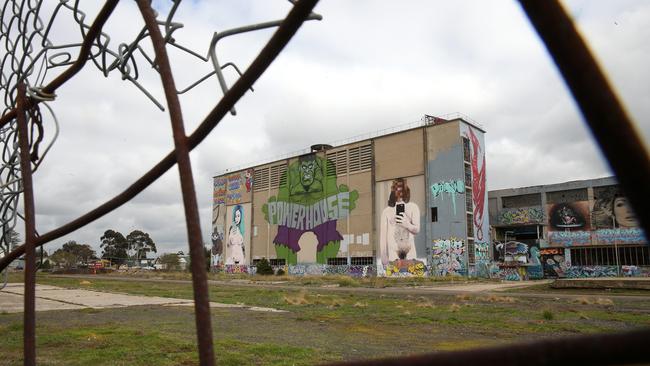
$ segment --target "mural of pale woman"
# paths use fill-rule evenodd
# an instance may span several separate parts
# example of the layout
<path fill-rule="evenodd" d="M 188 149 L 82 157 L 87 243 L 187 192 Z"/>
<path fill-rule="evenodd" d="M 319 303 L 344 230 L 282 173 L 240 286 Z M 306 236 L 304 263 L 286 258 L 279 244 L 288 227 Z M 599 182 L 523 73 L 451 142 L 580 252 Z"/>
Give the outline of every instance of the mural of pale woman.
<path fill-rule="evenodd" d="M 415 236 L 420 232 L 420 211 L 418 206 L 414 203 L 410 201 L 410 190 L 405 177 L 393 180 L 388 201 L 388 206 L 383 210 L 380 221 L 380 248 L 382 265 L 386 265 L 390 262 L 400 259 L 416 259 Z"/>
<path fill-rule="evenodd" d="M 244 211 L 242 205 L 237 205 L 233 207 L 232 216 L 232 221 L 229 232 L 227 243 L 227 253 L 226 264 L 245 264 L 245 256 L 244 235 L 245 231 L 244 224 Z"/>
<path fill-rule="evenodd" d="M 594 225 L 600 228 L 621 228 L 625 229 L 638 227 L 638 222 L 635 214 L 631 207 L 629 206 L 627 198 L 619 193 L 617 192 L 608 197 L 606 196 L 595 201 L 592 213 L 592 218 Z"/>

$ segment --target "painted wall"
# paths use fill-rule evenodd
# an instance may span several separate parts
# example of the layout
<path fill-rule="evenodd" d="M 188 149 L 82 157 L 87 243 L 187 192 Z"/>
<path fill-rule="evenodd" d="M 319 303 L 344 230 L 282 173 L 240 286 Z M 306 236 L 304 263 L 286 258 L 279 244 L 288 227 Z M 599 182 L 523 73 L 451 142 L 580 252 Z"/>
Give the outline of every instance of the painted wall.
<path fill-rule="evenodd" d="M 378 231 L 377 265 L 379 274 L 384 270 L 386 275 L 423 275 L 426 271 L 426 236 L 423 229 L 425 218 L 425 211 L 421 209 L 425 206 L 424 175 L 412 177 L 401 177 L 381 182 L 377 182 L 375 190 L 376 196 L 375 200 L 377 217 L 376 227 Z M 402 212 L 398 215 L 398 210 Z"/>
<path fill-rule="evenodd" d="M 328 175 L 330 162 L 315 153 L 291 160 L 287 171 L 284 175 L 277 196 L 271 196 L 262 208 L 266 222 L 273 226 L 277 226 L 277 233 L 273 240 L 277 258 L 285 258 L 287 264 L 308 263 L 326 264 L 328 258 L 336 257 L 343 237 L 338 230 L 338 220 L 348 217 L 349 213 L 355 209 L 358 194 L 356 190 L 350 190 L 346 184 L 338 184 L 336 175 Z"/>
<path fill-rule="evenodd" d="M 534 206 L 532 207 L 527 207 L 504 209 L 499 211 L 497 219 L 498 223 L 503 225 L 526 224 L 539 224 L 545 222 L 545 218 L 544 211 L 541 206 Z"/>
<path fill-rule="evenodd" d="M 226 262 L 226 247 L 228 235 L 228 231 L 232 225 L 232 212 L 228 215 L 229 208 L 232 210 L 232 206 L 244 203 L 251 202 L 252 198 L 254 169 L 246 169 L 248 170 L 233 173 L 218 177 L 214 177 L 213 182 L 213 204 L 211 245 L 211 265 L 214 267 L 222 265 Z M 233 232 L 232 240 L 235 240 L 236 234 Z M 250 247 L 250 241 L 248 238 L 248 244 Z M 248 219 L 250 223 L 250 216 Z"/>
<path fill-rule="evenodd" d="M 642 229 L 638 227 L 638 222 L 635 215 L 617 186 L 594 187 L 593 207 L 590 211 L 589 201 L 576 201 L 551 204 L 547 204 L 548 230 L 548 241 L 550 247 L 564 247 L 593 245 L 630 244 L 639 244 L 648 243 Z"/>
<path fill-rule="evenodd" d="M 251 225 L 251 203 L 239 204 L 230 206 L 226 206 L 226 233 L 224 243 L 224 263 L 227 265 L 246 265 L 250 263 L 250 247 Z"/>
<path fill-rule="evenodd" d="M 461 123 L 460 128 L 461 136 L 468 139 L 470 144 L 472 183 L 472 192 L 474 239 L 476 243 L 490 242 L 489 227 L 488 200 L 488 194 L 486 184 L 486 167 L 485 146 L 484 133 L 474 127 Z"/>
<path fill-rule="evenodd" d="M 212 244 L 211 249 L 211 266 L 215 267 L 223 264 L 223 244 L 225 237 L 226 203 L 226 181 L 225 177 L 215 177 L 213 180 L 213 199 L 212 226 L 211 240 Z"/>
<path fill-rule="evenodd" d="M 434 245 L 436 240 L 448 240 L 452 238 L 466 238 L 466 206 L 464 176 L 463 154 L 458 124 L 450 124 L 427 129 L 427 142 L 430 147 L 428 151 L 428 169 L 427 192 L 429 205 L 428 210 L 435 206 L 437 210 L 437 221 L 427 223 L 428 228 L 427 232 L 430 238 L 429 245 Z M 437 134 L 438 129 L 442 129 L 443 133 Z"/>

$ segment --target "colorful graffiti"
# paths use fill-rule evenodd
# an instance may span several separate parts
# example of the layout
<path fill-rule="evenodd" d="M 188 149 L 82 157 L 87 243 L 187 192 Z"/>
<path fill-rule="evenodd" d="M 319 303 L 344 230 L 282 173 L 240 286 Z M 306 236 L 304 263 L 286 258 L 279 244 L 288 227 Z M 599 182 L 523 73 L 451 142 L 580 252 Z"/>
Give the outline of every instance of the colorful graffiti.
<path fill-rule="evenodd" d="M 242 173 L 235 173 L 229 175 L 226 177 L 227 185 L 226 203 L 229 205 L 242 203 L 242 192 L 244 188 L 243 184 Z"/>
<path fill-rule="evenodd" d="M 540 250 L 535 246 L 529 248 L 530 254 L 530 258 L 529 265 L 527 268 L 527 277 L 529 280 L 540 279 L 544 278 L 544 273 L 542 265 L 540 259 Z"/>
<path fill-rule="evenodd" d="M 213 182 L 213 203 L 212 226 L 211 240 L 212 244 L 211 251 L 211 266 L 216 267 L 223 263 L 223 243 L 225 236 L 225 218 L 226 210 L 225 206 L 226 200 L 226 179 L 222 177 L 215 177 Z"/>
<path fill-rule="evenodd" d="M 223 177 L 215 177 L 213 181 L 213 205 L 224 205 L 226 202 L 226 179 Z"/>
<path fill-rule="evenodd" d="M 475 250 L 475 260 L 478 261 L 488 261 L 490 260 L 489 247 L 489 243 L 485 242 L 478 242 L 474 244 Z"/>
<path fill-rule="evenodd" d="M 387 205 L 383 210 L 380 217 L 379 250 L 382 265 L 386 268 L 390 262 L 398 260 L 412 260 L 416 259 L 415 237 L 420 231 L 420 210 L 417 204 L 411 201 L 411 192 L 406 178 L 397 178 L 392 181 L 389 195 Z"/>
<path fill-rule="evenodd" d="M 515 224 L 519 224 L 540 223 L 544 221 L 544 215 L 542 209 L 539 207 L 525 207 L 527 208 L 506 209 L 502 210 L 499 214 L 498 220 L 501 224 L 510 225 Z"/>
<path fill-rule="evenodd" d="M 251 273 L 251 269 L 255 268 L 254 266 L 252 267 L 245 265 L 230 264 L 226 264 L 224 267 L 224 272 L 227 274 L 254 274 L 252 273 Z"/>
<path fill-rule="evenodd" d="M 644 231 L 640 228 L 623 228 L 619 229 L 599 229 L 594 232 L 595 239 L 598 243 L 603 244 L 613 244 L 617 243 L 642 244 L 647 243 L 647 240 L 644 234 Z"/>
<path fill-rule="evenodd" d="M 494 266 L 492 269 L 491 278 L 495 278 L 507 281 L 520 281 L 525 278 L 525 267 L 501 267 Z"/>
<path fill-rule="evenodd" d="M 278 225 L 278 232 L 273 240 L 278 258 L 284 258 L 288 264 L 297 264 L 297 253 L 301 250 L 299 241 L 303 234 L 311 233 L 317 237 L 316 259 L 316 263 L 325 264 L 328 258 L 335 257 L 339 250 L 342 236 L 337 230 L 336 225 L 338 219 L 348 216 L 354 208 L 359 195 L 356 190 L 350 191 L 346 185 L 337 186 L 336 176 L 327 175 L 330 162 L 316 155 L 308 155 L 289 165 L 287 172 L 283 174 L 283 183 L 280 187 L 277 197 L 271 197 L 267 203 L 263 205 L 262 210 L 268 223 L 272 225 Z"/>
<path fill-rule="evenodd" d="M 550 246 L 562 246 L 560 247 L 583 245 L 587 245 L 591 244 L 591 233 L 588 231 L 548 231 L 548 241 Z"/>
<path fill-rule="evenodd" d="M 399 259 L 389 263 L 386 267 L 386 277 L 423 277 L 427 273 L 427 269 L 425 264 L 421 261 L 417 260 L 403 260 Z"/>
<path fill-rule="evenodd" d="M 571 266 L 565 270 L 565 275 L 567 278 L 598 277 L 613 277 L 617 276 L 617 266 Z"/>
<path fill-rule="evenodd" d="M 461 275 L 466 272 L 466 268 L 464 255 L 465 247 L 464 243 L 461 239 L 455 238 L 451 238 L 449 239 L 439 239 L 433 241 L 432 252 L 431 273 L 438 276 L 455 275 Z"/>
<path fill-rule="evenodd" d="M 451 198 L 454 215 L 456 214 L 456 195 L 465 193 L 465 186 L 463 180 L 450 180 L 448 181 L 442 181 L 431 185 L 430 189 L 433 200 L 438 197 L 442 197 L 444 199 L 443 193 L 448 194 Z"/>
<path fill-rule="evenodd" d="M 252 191 L 253 183 L 254 170 L 252 169 L 248 169 L 245 173 L 244 178 L 245 176 L 245 183 L 246 191 L 247 193 Z"/>

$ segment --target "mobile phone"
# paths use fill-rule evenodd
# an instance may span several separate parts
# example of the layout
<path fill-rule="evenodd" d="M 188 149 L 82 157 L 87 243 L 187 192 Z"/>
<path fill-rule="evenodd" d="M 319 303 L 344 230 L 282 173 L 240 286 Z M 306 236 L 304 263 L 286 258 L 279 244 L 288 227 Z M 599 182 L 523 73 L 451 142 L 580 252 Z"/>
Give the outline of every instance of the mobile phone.
<path fill-rule="evenodd" d="M 397 204 L 396 207 L 396 213 L 397 215 L 401 215 L 403 216 L 405 209 L 405 205 L 403 204 Z"/>

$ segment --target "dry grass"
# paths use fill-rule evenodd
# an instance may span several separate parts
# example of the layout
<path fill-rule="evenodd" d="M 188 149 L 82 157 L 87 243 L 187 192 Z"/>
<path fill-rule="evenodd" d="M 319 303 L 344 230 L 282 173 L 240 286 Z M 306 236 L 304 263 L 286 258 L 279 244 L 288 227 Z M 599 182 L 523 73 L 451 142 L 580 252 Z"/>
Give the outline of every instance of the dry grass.
<path fill-rule="evenodd" d="M 468 294 L 460 294 L 456 296 L 456 299 L 460 301 L 467 301 L 471 300 L 472 297 Z"/>
<path fill-rule="evenodd" d="M 424 301 L 419 302 L 414 306 L 421 308 L 435 308 L 435 306 L 430 300 L 426 300 Z"/>
<path fill-rule="evenodd" d="M 572 301 L 575 303 L 583 305 L 595 305 L 612 306 L 615 304 L 614 303 L 611 299 L 607 298 L 599 298 L 593 299 L 584 297 L 580 297 Z"/>
<path fill-rule="evenodd" d="M 484 301 L 492 303 L 515 303 L 516 299 L 512 297 L 505 296 L 489 295 L 489 296 L 481 298 L 482 301 Z"/>
<path fill-rule="evenodd" d="M 290 305 L 309 305 L 313 303 L 307 298 L 306 291 L 302 291 L 295 295 L 285 295 L 283 298 L 286 303 Z"/>

